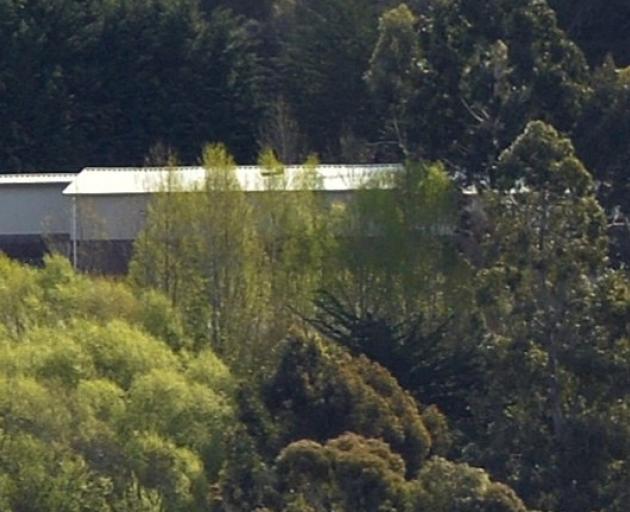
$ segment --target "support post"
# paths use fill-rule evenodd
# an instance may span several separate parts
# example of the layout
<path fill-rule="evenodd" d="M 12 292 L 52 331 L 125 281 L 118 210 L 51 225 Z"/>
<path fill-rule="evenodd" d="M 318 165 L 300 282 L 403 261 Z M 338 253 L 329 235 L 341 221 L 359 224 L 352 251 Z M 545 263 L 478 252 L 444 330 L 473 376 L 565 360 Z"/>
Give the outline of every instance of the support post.
<path fill-rule="evenodd" d="M 76 195 L 73 195 L 72 202 L 72 264 L 74 269 L 77 270 L 78 259 L 77 248 L 77 231 L 78 233 L 77 224 L 77 199 Z"/>

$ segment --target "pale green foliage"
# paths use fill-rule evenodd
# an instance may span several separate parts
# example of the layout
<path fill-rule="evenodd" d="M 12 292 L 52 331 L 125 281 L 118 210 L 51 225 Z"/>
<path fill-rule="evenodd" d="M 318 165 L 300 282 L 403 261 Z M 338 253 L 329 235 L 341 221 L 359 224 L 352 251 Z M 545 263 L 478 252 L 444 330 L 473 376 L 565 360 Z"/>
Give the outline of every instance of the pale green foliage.
<path fill-rule="evenodd" d="M 206 348 L 189 361 L 186 370 L 186 376 L 190 381 L 200 383 L 214 390 L 218 390 L 230 396 L 234 391 L 234 379 L 226 365 L 220 360 L 212 350 Z"/>
<path fill-rule="evenodd" d="M 76 275 L 61 258 L 50 258 L 42 270 L 27 268 L 0 257 L 0 279 L 7 308 L 0 324 L 0 500 L 3 510 L 90 512 L 155 512 L 202 509 L 205 505 L 208 476 L 214 478 L 223 461 L 223 440 L 233 422 L 231 398 L 234 382 L 227 368 L 208 348 L 200 357 L 173 349 L 182 347 L 181 325 L 168 300 L 154 292 L 137 296 L 123 284 Z M 17 275 L 21 286 L 8 286 Z"/>
<path fill-rule="evenodd" d="M 126 407 L 125 393 L 121 388 L 112 382 L 105 379 L 92 379 L 83 381 L 77 387 L 77 400 L 76 404 L 79 410 L 83 412 L 86 417 L 91 416 L 101 421 L 113 421 L 114 423 L 121 419 Z"/>
<path fill-rule="evenodd" d="M 99 512 L 108 510 L 106 499 L 112 492 L 111 485 L 107 479 L 95 477 L 90 471 L 83 459 L 59 444 L 47 442 L 24 433 L 16 433 L 12 435 L 2 434 L 0 456 L 0 472 L 2 476 L 1 501 L 8 505 L 5 510 L 17 510 L 29 512 L 53 510 L 63 512 Z"/>
<path fill-rule="evenodd" d="M 317 159 L 308 159 L 301 172 L 289 178 L 271 150 L 262 151 L 259 159 L 264 175 L 265 193 L 247 195 L 241 190 L 234 161 L 223 145 L 211 144 L 204 148 L 201 161 L 206 171 L 204 182 L 194 190 L 184 189 L 175 172 L 169 173 L 162 192 L 152 202 L 146 227 L 138 240 L 130 272 L 131 281 L 140 288 L 155 288 L 165 293 L 183 317 L 186 331 L 194 340 L 196 350 L 208 345 L 239 371 L 261 370 L 273 354 L 276 343 L 285 333 L 292 320 L 289 307 L 305 315 L 310 311 L 313 292 L 320 286 L 327 256 L 332 245 L 332 238 L 326 218 L 326 207 L 318 190 Z M 184 339 L 177 330 L 176 340 Z"/>
<path fill-rule="evenodd" d="M 252 209 L 239 185 L 235 175 L 235 163 L 224 147 L 219 145 L 210 145 L 204 149 L 202 161 L 206 171 L 206 181 L 199 197 L 200 205 L 196 227 L 198 233 L 196 262 L 198 275 L 203 283 L 201 291 L 206 304 L 205 311 L 197 312 L 198 320 L 208 325 L 206 338 L 219 353 L 223 353 L 230 359 L 242 362 L 253 356 L 251 338 L 258 335 L 263 313 L 259 308 L 259 301 L 264 294 L 265 285 L 262 247 L 256 233 Z"/>
<path fill-rule="evenodd" d="M 89 279 L 75 274 L 68 260 L 59 256 L 46 257 L 45 267 L 34 276 L 36 282 L 42 293 L 41 299 L 46 303 L 40 313 L 40 320 L 48 320 L 53 324 L 57 322 L 66 322 L 83 318 L 103 322 L 119 319 L 135 321 L 137 315 L 141 314 L 141 307 L 129 288 L 120 283 L 103 279 Z"/>
<path fill-rule="evenodd" d="M 187 446 L 202 455 L 209 469 L 216 460 L 221 448 L 218 442 L 232 420 L 232 410 L 225 398 L 204 385 L 187 381 L 184 376 L 174 371 L 156 370 L 144 376 L 136 379 L 129 393 L 129 399 L 125 421 L 126 428 L 140 432 L 153 432 L 171 439 L 180 446 Z"/>
<path fill-rule="evenodd" d="M 98 278 L 89 278 L 75 274 L 68 260 L 59 256 L 46 257 L 44 269 L 38 270 L 16 264 L 2 255 L 0 259 L 0 302 L 4 303 L 0 317 L 0 330 L 10 336 L 17 337 L 30 329 L 47 326 L 55 330 L 60 327 L 69 327 L 81 320 L 102 324 L 117 320 L 138 324 L 152 334 L 164 338 L 174 349 L 187 346 L 179 316 L 164 297 L 156 293 L 146 292 L 138 298 L 131 289 L 122 283 Z"/>
<path fill-rule="evenodd" d="M 129 441 L 127 447 L 133 468 L 138 477 L 139 482 L 147 488 L 159 490 L 167 505 L 168 510 L 192 511 L 201 509 L 200 503 L 196 502 L 201 496 L 196 495 L 204 490 L 203 464 L 197 455 L 189 449 L 179 447 L 168 439 L 152 433 L 134 435 Z"/>
<path fill-rule="evenodd" d="M 55 390 L 51 389 L 29 377 L 0 378 L 0 405 L 1 429 L 8 434 L 19 433 L 29 433 L 47 440 L 51 440 L 66 435 L 70 424 L 70 414 L 68 408 L 55 394 Z"/>
<path fill-rule="evenodd" d="M 285 334 L 292 317 L 286 313 L 288 306 L 304 316 L 312 310 L 312 298 L 316 289 L 320 286 L 327 262 L 327 257 L 334 243 L 325 203 L 320 191 L 321 185 L 317 171 L 318 159 L 312 156 L 306 161 L 301 170 L 289 178 L 282 163 L 277 160 L 270 149 L 266 149 L 259 155 L 259 164 L 267 175 L 265 192 L 255 199 L 255 205 L 258 233 L 265 250 L 265 265 L 268 269 L 269 291 L 268 306 L 271 310 L 271 336 L 279 339 Z"/>
<path fill-rule="evenodd" d="M 0 368 L 7 376 L 28 375 L 35 377 L 59 381 L 65 385 L 76 385 L 81 378 L 94 376 L 94 367 L 92 359 L 73 339 L 57 329 L 46 327 L 38 327 L 25 334 L 24 339 L 25 343 L 5 343 L 4 349 L 0 355 Z"/>
<path fill-rule="evenodd" d="M 251 341 L 259 331 L 264 319 L 257 308 L 265 294 L 265 280 L 262 271 L 264 258 L 261 244 L 257 237 L 251 208 L 236 178 L 234 161 L 223 146 L 216 144 L 204 147 L 202 163 L 206 170 L 204 183 L 194 190 L 184 189 L 175 171 L 168 174 L 161 193 L 156 195 L 150 204 L 148 221 L 135 246 L 134 258 L 130 267 L 130 279 L 136 286 L 161 290 L 182 314 L 186 329 L 198 347 L 208 343 L 223 356 L 233 362 L 244 364 L 248 358 L 253 357 Z"/>
<path fill-rule="evenodd" d="M 148 217 L 152 221 L 147 223 L 134 244 L 134 257 L 130 264 L 130 280 L 136 284 L 160 290 L 176 305 L 186 298 L 189 291 L 189 283 L 192 268 L 186 262 L 185 255 L 189 255 L 192 248 L 190 238 L 185 236 L 188 232 L 194 217 L 194 205 L 189 194 L 183 192 L 184 188 L 175 169 L 168 173 L 159 193 L 154 194 L 148 208 Z"/>
<path fill-rule="evenodd" d="M 160 342 L 141 331 L 120 321 L 115 321 L 103 326 L 97 326 L 92 324 L 80 323 L 73 328 L 73 334 L 91 355 L 99 374 L 113 381 L 124 389 L 128 389 L 135 378 L 156 368 L 178 368 L 177 358 L 164 343 Z"/>
<path fill-rule="evenodd" d="M 158 491 L 154 489 L 148 489 L 142 486 L 134 475 L 131 479 L 130 483 L 122 497 L 118 499 L 116 503 L 112 506 L 112 510 L 116 512 L 163 512 L 165 509 L 164 500 Z"/>
<path fill-rule="evenodd" d="M 258 155 L 258 164 L 268 176 L 268 190 L 285 190 L 285 173 L 284 165 L 278 159 L 275 154 L 273 149 L 265 146 Z"/>
<path fill-rule="evenodd" d="M 430 316 L 439 315 L 444 309 L 465 301 L 466 267 L 457 255 L 451 235 L 456 225 L 456 193 L 454 185 L 441 164 L 419 163 L 408 163 L 403 173 L 379 181 L 358 192 L 342 216 L 343 225 L 339 229 L 344 235 L 338 252 L 337 271 L 326 280 L 325 288 L 339 298 L 351 310 L 361 315 L 370 314 L 393 318 L 397 315 L 415 314 L 430 305 Z"/>
<path fill-rule="evenodd" d="M 10 261 L 7 257 L 2 255 L 0 259 L 0 321 L 6 333 L 13 337 L 18 337 L 26 330 L 37 322 L 41 306 L 41 291 L 38 287 L 35 278 L 35 271 L 29 267 L 16 265 Z"/>
<path fill-rule="evenodd" d="M 150 334 L 167 342 L 172 349 L 178 349 L 189 348 L 190 343 L 189 338 L 185 335 L 183 322 L 166 296 L 153 290 L 148 290 L 140 295 L 140 300 L 142 307 L 139 313 L 139 319 L 142 325 Z"/>

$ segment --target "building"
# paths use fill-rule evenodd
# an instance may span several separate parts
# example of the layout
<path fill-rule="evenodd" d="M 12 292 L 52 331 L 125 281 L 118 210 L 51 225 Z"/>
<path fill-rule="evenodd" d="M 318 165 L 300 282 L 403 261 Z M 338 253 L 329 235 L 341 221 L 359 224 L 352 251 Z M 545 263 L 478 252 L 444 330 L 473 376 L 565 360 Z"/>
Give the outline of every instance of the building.
<path fill-rule="evenodd" d="M 51 250 L 66 250 L 69 246 L 71 227 L 71 198 L 62 193 L 77 175 L 73 174 L 47 174 L 9 175 L 0 175 L 0 250 L 12 257 L 30 263 L 40 262 L 44 253 Z"/>
<path fill-rule="evenodd" d="M 170 177 L 177 181 L 177 191 L 192 192 L 203 187 L 208 171 L 202 167 L 183 167 L 167 168 L 152 167 L 148 168 L 86 168 L 76 174 L 0 175 L 0 250 L 15 258 L 32 263 L 40 263 L 45 254 L 52 251 L 60 252 L 68 256 L 79 269 L 109 273 L 124 273 L 132 254 L 133 243 L 145 224 L 148 207 L 152 195 L 166 191 Z M 395 164 L 376 164 L 372 165 L 319 165 L 314 172 L 314 180 L 305 185 L 299 178 L 303 166 L 288 166 L 279 174 L 257 166 L 241 166 L 236 168 L 235 175 L 241 190 L 253 195 L 271 190 L 297 190 L 306 186 L 319 190 L 331 201 L 344 201 L 355 191 L 371 184 L 386 188 L 392 175 L 402 170 L 402 166 Z"/>

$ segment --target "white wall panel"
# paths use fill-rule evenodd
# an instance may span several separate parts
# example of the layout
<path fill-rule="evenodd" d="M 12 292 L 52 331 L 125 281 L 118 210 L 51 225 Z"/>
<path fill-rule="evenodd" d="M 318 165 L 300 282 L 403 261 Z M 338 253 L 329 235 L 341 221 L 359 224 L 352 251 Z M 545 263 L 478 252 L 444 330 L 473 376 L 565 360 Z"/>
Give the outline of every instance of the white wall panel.
<path fill-rule="evenodd" d="M 68 185 L 63 183 L 43 184 L 1 184 L 0 189 L 0 235 L 31 235 L 64 234 L 70 233 L 70 212 L 71 198 L 62 194 L 63 189 Z"/>

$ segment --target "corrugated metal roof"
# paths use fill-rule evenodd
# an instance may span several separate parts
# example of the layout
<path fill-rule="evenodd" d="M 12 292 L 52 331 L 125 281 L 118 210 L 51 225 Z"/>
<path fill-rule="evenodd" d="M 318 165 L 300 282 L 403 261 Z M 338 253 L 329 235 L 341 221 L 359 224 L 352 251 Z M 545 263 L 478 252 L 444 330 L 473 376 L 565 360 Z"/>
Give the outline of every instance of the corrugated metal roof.
<path fill-rule="evenodd" d="M 62 193 L 70 195 L 116 195 L 153 193 L 163 190 L 170 172 L 176 173 L 176 181 L 184 190 L 194 190 L 203 186 L 208 171 L 203 167 L 177 167 L 173 168 L 157 167 L 147 167 L 143 168 L 84 168 Z M 319 185 L 314 188 L 326 191 L 349 191 L 356 190 L 380 179 L 380 187 L 384 186 L 383 179 L 403 168 L 401 164 L 373 164 L 369 165 L 318 165 L 316 179 Z M 234 171 L 242 190 L 249 192 L 265 191 L 273 187 L 273 179 L 278 175 L 268 175 L 266 170 L 258 166 L 239 166 Z M 298 178 L 304 166 L 285 166 L 283 175 L 287 190 L 297 190 L 303 187 Z"/>
<path fill-rule="evenodd" d="M 60 184 L 72 182 L 78 174 L 72 173 L 34 173 L 30 174 L 0 174 L 0 185 L 31 184 L 37 185 L 38 184 L 52 184 L 56 183 Z"/>

